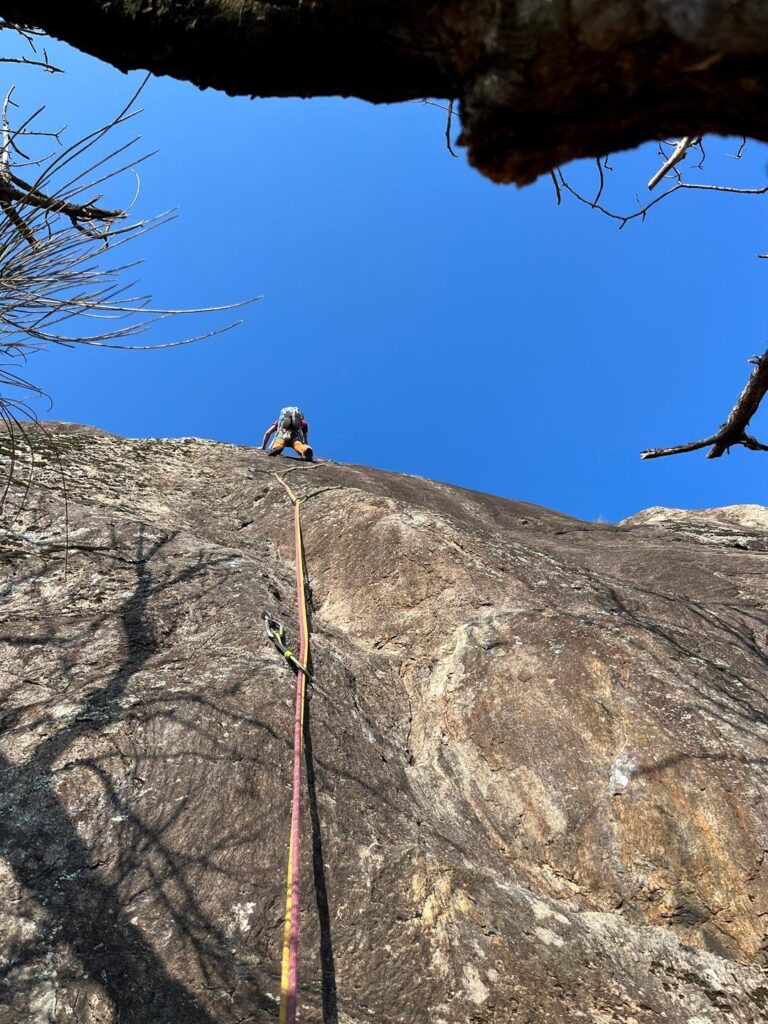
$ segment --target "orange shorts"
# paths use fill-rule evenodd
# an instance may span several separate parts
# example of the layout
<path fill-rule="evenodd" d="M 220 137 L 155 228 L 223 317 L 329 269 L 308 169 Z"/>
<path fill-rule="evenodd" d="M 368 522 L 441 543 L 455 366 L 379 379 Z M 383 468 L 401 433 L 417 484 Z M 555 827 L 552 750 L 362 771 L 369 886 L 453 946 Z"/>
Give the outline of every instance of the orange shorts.
<path fill-rule="evenodd" d="M 311 447 L 297 439 L 283 438 L 276 438 L 270 448 L 270 452 L 275 454 L 281 451 L 285 448 L 291 448 L 297 452 L 302 458 L 310 449 Z"/>

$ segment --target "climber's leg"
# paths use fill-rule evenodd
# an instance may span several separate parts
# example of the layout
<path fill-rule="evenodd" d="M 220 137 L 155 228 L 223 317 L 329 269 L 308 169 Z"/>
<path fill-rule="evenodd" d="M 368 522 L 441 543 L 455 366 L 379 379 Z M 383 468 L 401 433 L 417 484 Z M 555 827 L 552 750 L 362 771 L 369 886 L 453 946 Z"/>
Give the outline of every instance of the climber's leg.
<path fill-rule="evenodd" d="M 277 438 L 273 443 L 267 454 L 270 456 L 276 456 L 280 454 L 287 444 L 286 438 Z"/>
<path fill-rule="evenodd" d="M 302 457 L 307 461 L 313 461 L 313 451 L 310 446 L 298 440 L 294 440 L 291 445 L 298 455 Z"/>

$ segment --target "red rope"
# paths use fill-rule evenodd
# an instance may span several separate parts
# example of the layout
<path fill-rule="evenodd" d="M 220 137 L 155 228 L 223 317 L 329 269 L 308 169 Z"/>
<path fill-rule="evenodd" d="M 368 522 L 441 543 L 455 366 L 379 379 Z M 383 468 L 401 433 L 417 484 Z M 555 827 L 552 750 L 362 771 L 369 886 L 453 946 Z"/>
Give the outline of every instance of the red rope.
<path fill-rule="evenodd" d="M 300 827 L 301 765 L 306 679 L 304 671 L 299 667 L 297 675 L 294 728 L 293 763 L 293 782 L 290 843 L 287 876 L 279 1019 L 279 1024 L 295 1024 L 297 1011 L 298 975 L 300 875 Z M 300 503 L 286 483 L 280 480 L 290 496 L 294 506 L 294 535 L 297 599 L 299 615 L 300 646 L 299 663 L 307 667 L 309 654 L 309 629 L 306 596 L 306 584 L 300 518 Z"/>

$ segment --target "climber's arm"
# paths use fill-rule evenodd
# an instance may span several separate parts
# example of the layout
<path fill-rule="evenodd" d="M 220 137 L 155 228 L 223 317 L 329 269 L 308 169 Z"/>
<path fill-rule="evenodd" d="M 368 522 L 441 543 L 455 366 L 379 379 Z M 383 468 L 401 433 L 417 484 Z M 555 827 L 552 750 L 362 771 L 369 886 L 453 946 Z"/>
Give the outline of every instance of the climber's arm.
<path fill-rule="evenodd" d="M 272 435 L 277 431 L 278 427 L 277 420 L 266 430 L 262 443 L 261 448 L 265 449 Z"/>

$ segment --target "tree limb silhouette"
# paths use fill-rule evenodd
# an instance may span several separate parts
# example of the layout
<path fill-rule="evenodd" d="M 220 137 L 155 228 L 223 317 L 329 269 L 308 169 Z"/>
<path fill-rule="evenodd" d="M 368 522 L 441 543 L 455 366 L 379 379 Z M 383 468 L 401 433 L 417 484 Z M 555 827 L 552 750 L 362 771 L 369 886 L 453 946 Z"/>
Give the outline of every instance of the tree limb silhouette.
<path fill-rule="evenodd" d="M 462 138 L 472 164 L 493 180 L 524 184 L 569 160 L 629 148 L 649 139 L 738 133 L 768 140 L 768 11 L 763 0 L 693 0 L 681 5 L 678 0 L 612 0 L 611 5 L 554 0 L 538 3 L 449 0 L 440 4 L 394 0 L 352 5 L 344 0 L 252 0 L 193 0 L 187 3 L 139 4 L 129 0 L 0 0 L 0 15 L 36 27 L 124 70 L 140 68 L 242 96 L 353 96 L 379 103 L 430 97 L 455 97 L 461 102 Z"/>
<path fill-rule="evenodd" d="M 746 433 L 746 428 L 756 412 L 768 388 L 768 350 L 761 355 L 753 357 L 748 361 L 756 366 L 727 419 L 716 433 L 704 439 L 672 447 L 646 450 L 641 453 L 641 459 L 651 459 L 689 452 L 711 446 L 706 458 L 712 459 L 717 458 L 737 444 L 754 451 L 768 451 L 768 445 L 763 444 L 754 437 Z"/>

